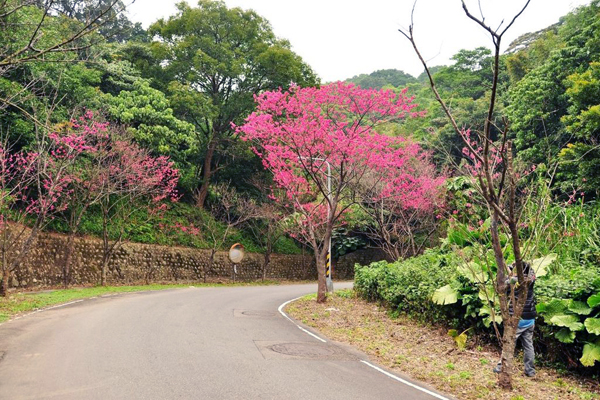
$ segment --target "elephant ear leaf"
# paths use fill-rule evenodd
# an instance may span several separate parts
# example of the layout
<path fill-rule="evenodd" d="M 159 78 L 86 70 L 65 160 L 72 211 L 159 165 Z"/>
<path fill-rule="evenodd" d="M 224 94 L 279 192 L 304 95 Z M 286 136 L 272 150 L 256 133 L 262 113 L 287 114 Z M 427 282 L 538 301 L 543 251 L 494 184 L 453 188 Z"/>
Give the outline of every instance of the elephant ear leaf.
<path fill-rule="evenodd" d="M 483 320 L 483 324 L 487 327 L 489 328 L 492 323 L 492 320 L 491 311 L 489 307 L 484 305 L 480 308 L 479 315 L 481 316 L 485 316 Z M 502 324 L 503 321 L 501 315 L 497 311 L 494 316 L 495 322 L 498 324 Z"/>
<path fill-rule="evenodd" d="M 581 315 L 589 315 L 592 311 L 593 310 L 584 303 L 580 301 L 571 301 L 568 307 L 568 310 L 576 314 Z"/>
<path fill-rule="evenodd" d="M 536 306 L 537 311 L 543 316 L 546 323 L 550 323 L 551 319 L 555 316 L 560 315 L 564 315 L 567 310 L 568 306 L 568 301 L 559 299 L 553 299 L 546 303 L 541 303 Z"/>
<path fill-rule="evenodd" d="M 588 332 L 592 334 L 599 335 L 600 337 L 600 318 L 587 318 L 584 323 L 585 326 Z"/>
<path fill-rule="evenodd" d="M 573 343 L 576 336 L 576 332 L 570 330 L 570 329 L 566 328 L 562 328 L 557 332 L 555 334 L 556 339 L 563 343 Z"/>
<path fill-rule="evenodd" d="M 595 362 L 600 360 L 600 340 L 595 343 L 589 343 L 584 345 L 582 357 L 581 356 L 580 360 L 583 366 L 589 367 L 594 366 Z"/>
<path fill-rule="evenodd" d="M 466 343 L 468 339 L 467 334 L 464 332 L 454 338 L 455 341 L 457 345 L 458 349 L 462 351 L 466 349 Z"/>
<path fill-rule="evenodd" d="M 550 323 L 557 326 L 564 327 L 568 328 L 573 331 L 578 331 L 583 330 L 584 326 L 579 320 L 578 316 L 572 315 L 555 315 L 550 319 Z"/>
<path fill-rule="evenodd" d="M 467 332 L 468 331 L 465 331 L 459 334 L 457 330 L 453 329 L 452 329 L 448 331 L 448 335 L 454 338 L 455 341 L 459 350 L 461 350 L 461 351 L 466 349 L 466 343 L 468 339 Z"/>
<path fill-rule="evenodd" d="M 535 259 L 531 263 L 532 268 L 536 275 L 536 277 L 541 277 L 547 275 L 547 269 L 557 258 L 557 254 L 552 253 L 543 257 Z"/>
<path fill-rule="evenodd" d="M 590 296 L 587 301 L 589 307 L 594 308 L 600 305 L 600 293 L 597 293 L 597 294 Z"/>
<path fill-rule="evenodd" d="M 437 304 L 442 305 L 455 304 L 458 300 L 458 292 L 451 287 L 449 284 L 440 288 L 435 291 L 432 297 L 432 301 Z"/>

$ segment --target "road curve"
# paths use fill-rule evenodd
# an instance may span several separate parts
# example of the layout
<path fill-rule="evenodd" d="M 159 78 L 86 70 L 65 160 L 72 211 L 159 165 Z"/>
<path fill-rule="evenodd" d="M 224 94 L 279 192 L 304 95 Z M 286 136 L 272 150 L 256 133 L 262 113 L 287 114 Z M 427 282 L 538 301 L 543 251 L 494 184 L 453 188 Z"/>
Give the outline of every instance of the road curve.
<path fill-rule="evenodd" d="M 0 325 L 0 399 L 320 399 L 435 399 L 437 395 L 420 390 L 398 381 L 366 364 L 366 356 L 340 344 L 320 341 L 304 332 L 277 311 L 281 303 L 316 290 L 315 285 L 281 286 L 205 288 L 192 288 L 122 295 L 93 299 L 37 313 Z"/>

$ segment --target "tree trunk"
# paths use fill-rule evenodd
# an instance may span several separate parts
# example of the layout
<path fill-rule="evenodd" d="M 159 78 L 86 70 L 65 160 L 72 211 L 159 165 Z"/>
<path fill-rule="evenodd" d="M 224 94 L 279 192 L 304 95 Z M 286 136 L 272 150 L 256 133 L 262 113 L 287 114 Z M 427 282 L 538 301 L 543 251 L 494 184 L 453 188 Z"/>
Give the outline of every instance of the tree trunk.
<path fill-rule="evenodd" d="M 101 286 L 106 286 L 107 280 L 107 272 L 110 255 L 105 252 L 103 255 L 102 265 L 101 270 L 101 283 L 100 281 Z"/>
<path fill-rule="evenodd" d="M 109 255 L 110 250 L 109 247 L 108 224 L 108 214 L 107 207 L 103 207 L 103 256 L 101 268 L 101 278 L 100 282 L 101 286 L 106 286 L 107 274 Z"/>
<path fill-rule="evenodd" d="M 2 273 L 2 277 L 0 283 L 0 297 L 6 297 L 8 294 L 8 280 L 9 271 L 7 263 L 7 259 L 6 252 L 7 254 L 6 243 L 6 238 L 7 234 L 4 231 L 4 238 L 2 248 L 0 249 L 1 253 L 1 257 L 0 272 Z"/>
<path fill-rule="evenodd" d="M 41 224 L 44 219 L 40 218 L 36 222 L 32 228 L 27 238 L 22 245 L 18 246 L 19 249 L 15 257 L 11 257 L 10 262 L 6 254 L 6 249 L 3 250 L 3 266 L 4 270 L 9 274 L 13 271 L 15 271 L 28 254 L 31 249 L 33 245 L 37 240 L 37 235 Z M 20 237 L 21 233 L 17 236 Z"/>
<path fill-rule="evenodd" d="M 10 272 L 8 270 L 4 270 L 2 274 L 2 279 L 0 285 L 0 296 L 2 297 L 6 297 L 8 296 L 8 292 L 9 276 Z"/>
<path fill-rule="evenodd" d="M 202 172 L 202 182 L 196 198 L 197 203 L 196 203 L 199 208 L 203 208 L 208 194 L 208 190 L 213 171 L 212 170 L 212 162 L 217 145 L 217 141 L 213 138 L 209 144 L 207 151 L 206 156 L 204 160 Z"/>
<path fill-rule="evenodd" d="M 267 269 L 270 263 L 272 248 L 273 247 L 271 243 L 268 243 L 265 252 L 264 256 L 264 260 L 262 272 L 262 281 L 266 281 L 266 277 Z"/>
<path fill-rule="evenodd" d="M 501 359 L 502 367 L 501 371 L 498 375 L 498 383 L 500 387 L 507 390 L 513 390 L 512 381 L 512 377 L 514 365 L 514 354 L 516 346 L 516 329 L 513 325 L 512 321 L 505 321 L 504 331 L 502 339 L 502 348 Z"/>
<path fill-rule="evenodd" d="M 74 250 L 74 244 L 75 246 L 74 240 L 75 232 L 69 234 L 67 242 L 65 249 L 65 254 L 63 262 L 63 284 L 64 288 L 68 287 L 70 282 L 71 268 L 71 264 L 73 256 Z"/>
<path fill-rule="evenodd" d="M 268 252 L 266 252 L 264 256 L 264 260 L 262 274 L 262 280 L 263 282 L 267 279 L 266 278 L 267 269 L 270 263 L 270 253 Z"/>
<path fill-rule="evenodd" d="M 216 252 L 216 250 L 215 249 L 211 249 L 211 253 L 209 259 L 209 261 L 205 269 L 204 274 L 203 282 L 206 283 L 207 281 L 207 276 L 209 271 L 211 271 L 214 263 L 214 259 Z"/>

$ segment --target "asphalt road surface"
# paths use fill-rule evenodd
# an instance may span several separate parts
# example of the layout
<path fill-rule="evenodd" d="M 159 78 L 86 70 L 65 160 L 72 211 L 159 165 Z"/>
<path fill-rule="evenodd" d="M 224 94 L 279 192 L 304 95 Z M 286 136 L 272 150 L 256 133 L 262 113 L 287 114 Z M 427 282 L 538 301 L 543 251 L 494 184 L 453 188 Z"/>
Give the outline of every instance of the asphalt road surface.
<path fill-rule="evenodd" d="M 206 288 L 192 288 L 122 295 L 93 299 L 42 311 L 0 325 L 0 399 L 320 399 L 445 399 L 439 395 L 418 389 L 365 363 L 368 357 L 345 346 L 311 336 L 277 311 L 280 305 L 289 300 L 316 290 L 316 284 L 283 286 Z"/>

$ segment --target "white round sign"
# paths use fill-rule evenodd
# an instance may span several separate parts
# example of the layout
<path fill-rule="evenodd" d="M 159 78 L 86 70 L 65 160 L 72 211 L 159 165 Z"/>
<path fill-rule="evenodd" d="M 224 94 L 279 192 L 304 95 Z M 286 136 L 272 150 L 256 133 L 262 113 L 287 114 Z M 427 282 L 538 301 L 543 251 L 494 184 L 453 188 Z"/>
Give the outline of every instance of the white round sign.
<path fill-rule="evenodd" d="M 237 244 L 232 245 L 229 251 L 229 258 L 232 262 L 236 264 L 240 263 L 243 259 L 245 254 L 244 246 L 239 243 L 235 243 Z"/>

